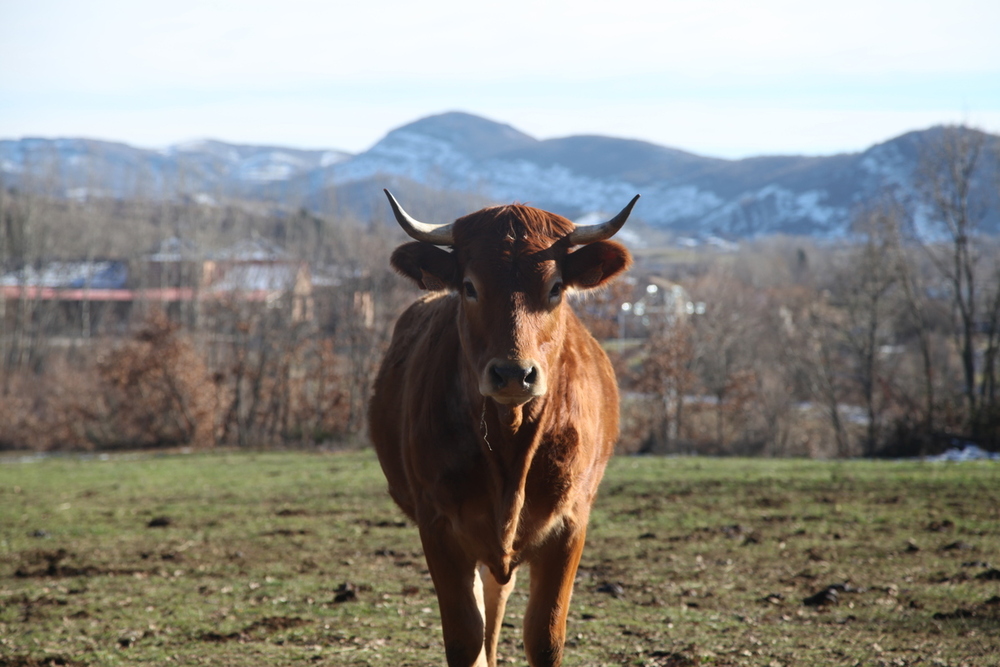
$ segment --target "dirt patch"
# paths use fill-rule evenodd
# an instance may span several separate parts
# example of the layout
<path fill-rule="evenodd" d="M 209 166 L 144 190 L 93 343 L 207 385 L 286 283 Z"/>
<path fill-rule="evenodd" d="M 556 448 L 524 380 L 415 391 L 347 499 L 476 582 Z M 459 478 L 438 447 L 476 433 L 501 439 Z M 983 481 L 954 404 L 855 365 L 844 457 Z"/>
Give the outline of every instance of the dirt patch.
<path fill-rule="evenodd" d="M 15 578 L 76 577 L 87 577 L 111 575 L 132 575 L 138 573 L 145 573 L 145 570 L 126 568 L 108 568 L 90 565 L 71 565 L 64 562 L 74 556 L 63 548 L 56 551 L 39 551 L 32 554 L 28 557 L 29 563 L 18 567 L 14 573 Z"/>
<path fill-rule="evenodd" d="M 383 520 L 372 520 L 363 518 L 355 521 L 355 524 L 370 528 L 372 527 L 383 528 L 405 528 L 410 525 L 406 521 L 382 519 Z"/>
<path fill-rule="evenodd" d="M 806 606 L 820 606 L 835 605 L 839 603 L 843 594 L 848 593 L 859 593 L 864 591 L 846 583 L 836 583 L 828 586 L 803 600 L 802 603 Z"/>
<path fill-rule="evenodd" d="M 263 639 L 264 636 L 306 625 L 310 622 L 300 617 L 266 617 L 250 624 L 241 630 L 226 634 L 219 633 L 214 631 L 200 634 L 197 638 L 202 641 L 218 643 L 232 641 L 245 642 Z"/>
<path fill-rule="evenodd" d="M 0 667 L 86 667 L 87 663 L 82 662 L 61 656 L 50 656 L 38 657 L 26 655 L 15 655 L 11 656 L 0 656 Z"/>
<path fill-rule="evenodd" d="M 307 510 L 301 509 L 285 508 L 275 512 L 276 516 L 282 517 L 286 517 L 307 516 L 308 514 Z"/>
<path fill-rule="evenodd" d="M 683 654 L 683 653 L 664 651 L 652 651 L 649 655 L 652 662 L 650 664 L 660 667 L 695 667 L 701 662 L 697 657 Z"/>
<path fill-rule="evenodd" d="M 245 628 L 245 632 L 251 632 L 260 631 L 268 633 L 272 633 L 295 628 L 300 627 L 308 623 L 308 621 L 299 617 L 268 617 L 254 622 Z"/>
<path fill-rule="evenodd" d="M 932 618 L 938 620 L 973 619 L 973 618 L 994 620 L 1000 618 L 1000 596 L 994 596 L 980 604 L 973 605 L 969 607 L 961 607 L 949 612 L 938 612 L 934 614 Z"/>

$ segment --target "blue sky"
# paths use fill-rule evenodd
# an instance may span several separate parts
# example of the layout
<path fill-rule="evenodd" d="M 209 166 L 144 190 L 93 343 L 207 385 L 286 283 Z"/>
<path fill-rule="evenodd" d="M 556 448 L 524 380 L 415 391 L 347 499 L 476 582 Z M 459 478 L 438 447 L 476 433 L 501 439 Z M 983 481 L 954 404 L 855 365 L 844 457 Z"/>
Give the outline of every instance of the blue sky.
<path fill-rule="evenodd" d="M 779 153 L 820 154 L 859 150 L 899 134 L 937 124 L 965 122 L 1000 134 L 1000 2 L 993 0 L 791 2 L 782 0 L 670 2 L 508 0 L 502 3 L 365 0 L 216 1 L 0 0 L 0 138 L 82 136 L 156 147 L 205 137 L 235 142 L 363 151 L 393 128 L 431 114 L 458 109 L 507 123 L 539 139 L 587 133 L 633 138 L 724 158 Z"/>

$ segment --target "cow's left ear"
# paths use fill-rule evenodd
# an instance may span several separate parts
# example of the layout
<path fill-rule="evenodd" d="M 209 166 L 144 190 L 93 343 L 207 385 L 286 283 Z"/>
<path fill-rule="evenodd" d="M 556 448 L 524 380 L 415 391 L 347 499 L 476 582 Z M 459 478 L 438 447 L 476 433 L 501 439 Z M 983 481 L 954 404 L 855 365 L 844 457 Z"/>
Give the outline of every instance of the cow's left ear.
<path fill-rule="evenodd" d="M 419 242 L 411 242 L 398 247 L 391 256 L 390 263 L 398 272 L 414 281 L 423 289 L 432 291 L 458 288 L 457 273 L 457 263 L 453 254 L 429 243 Z"/>
<path fill-rule="evenodd" d="M 632 262 L 631 253 L 622 245 L 613 241 L 599 241 L 582 247 L 567 255 L 563 266 L 563 279 L 566 284 L 581 289 L 590 289 L 602 285 L 628 268 Z"/>

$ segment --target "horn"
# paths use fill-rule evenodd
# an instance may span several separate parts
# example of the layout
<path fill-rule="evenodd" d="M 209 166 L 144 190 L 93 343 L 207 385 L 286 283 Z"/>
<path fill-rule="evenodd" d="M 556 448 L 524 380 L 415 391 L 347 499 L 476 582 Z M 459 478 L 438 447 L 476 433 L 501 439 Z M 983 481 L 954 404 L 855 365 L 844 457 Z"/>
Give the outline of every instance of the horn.
<path fill-rule="evenodd" d="M 569 240 L 572 245 L 583 245 L 610 238 L 624 225 L 640 195 L 637 194 L 623 210 L 613 218 L 601 224 L 582 226 L 578 226 L 569 236 Z"/>
<path fill-rule="evenodd" d="M 386 188 L 384 190 L 398 223 L 409 236 L 419 241 L 431 243 L 437 245 L 454 245 L 452 224 L 434 225 L 421 222 L 413 218 L 403 210 L 390 192 Z"/>

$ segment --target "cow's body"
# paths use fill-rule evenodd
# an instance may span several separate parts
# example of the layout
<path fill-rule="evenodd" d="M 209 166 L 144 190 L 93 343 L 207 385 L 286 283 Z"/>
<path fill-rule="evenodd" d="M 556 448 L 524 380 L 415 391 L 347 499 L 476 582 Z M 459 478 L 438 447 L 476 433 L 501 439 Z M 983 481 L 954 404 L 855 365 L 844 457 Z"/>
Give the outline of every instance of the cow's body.
<path fill-rule="evenodd" d="M 562 298 L 564 286 L 587 288 L 603 283 L 628 265 L 628 252 L 607 240 L 586 246 L 587 254 L 570 253 L 571 222 L 528 207 L 510 206 L 469 215 L 455 223 L 452 254 L 425 242 L 404 245 L 392 256 L 395 267 L 425 287 L 446 287 L 456 291 L 431 293 L 411 306 L 400 318 L 377 379 L 370 416 L 370 431 L 393 498 L 418 527 L 439 601 L 449 666 L 494 664 L 503 611 L 519 565 L 527 563 L 531 570 L 531 590 L 524 622 L 525 647 L 532 666 L 560 663 L 569 601 L 585 537 L 590 508 L 618 433 L 618 395 L 612 367 L 603 351 Z"/>

